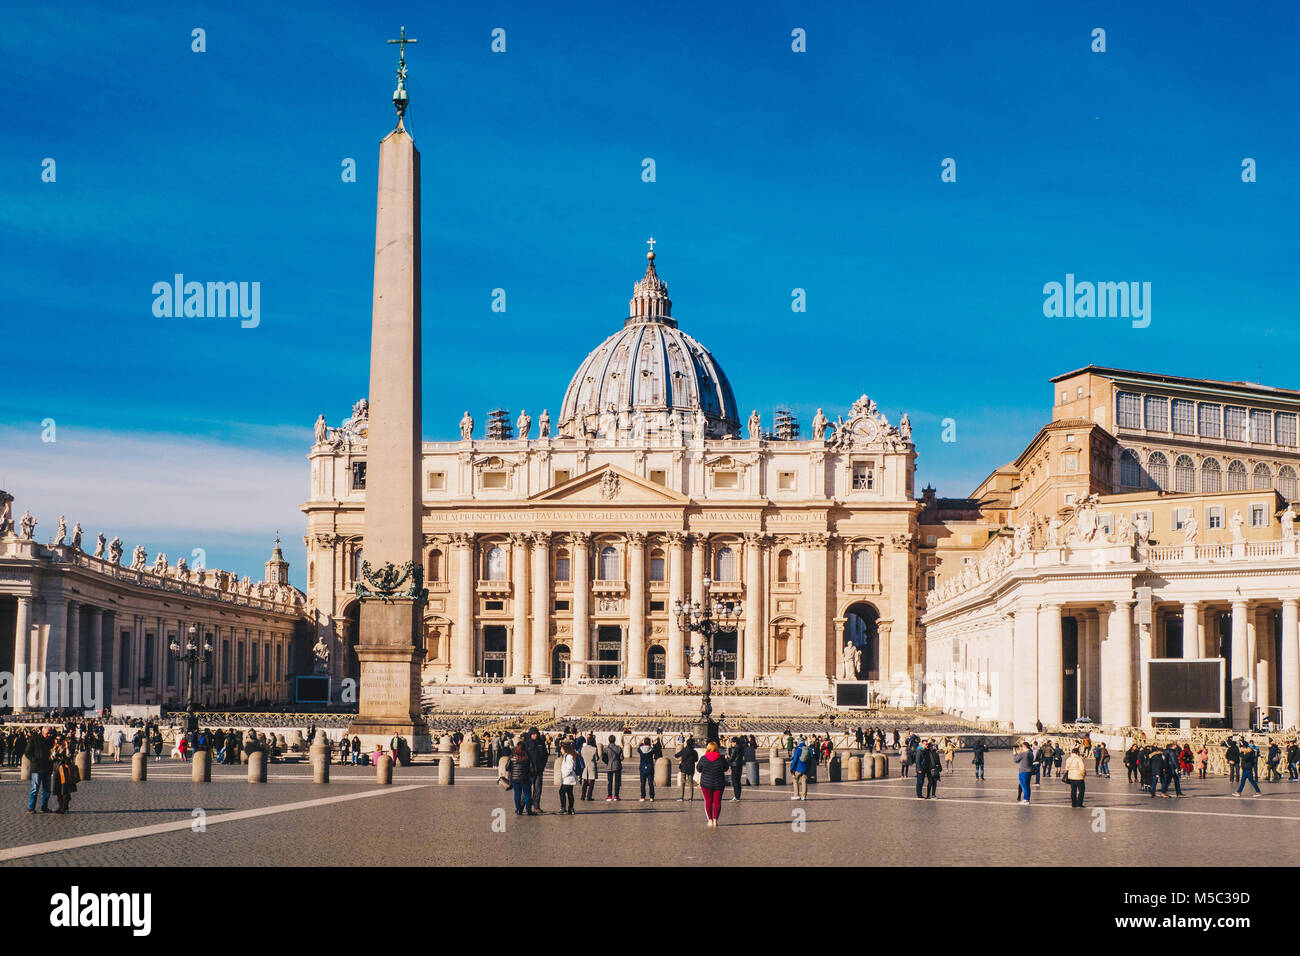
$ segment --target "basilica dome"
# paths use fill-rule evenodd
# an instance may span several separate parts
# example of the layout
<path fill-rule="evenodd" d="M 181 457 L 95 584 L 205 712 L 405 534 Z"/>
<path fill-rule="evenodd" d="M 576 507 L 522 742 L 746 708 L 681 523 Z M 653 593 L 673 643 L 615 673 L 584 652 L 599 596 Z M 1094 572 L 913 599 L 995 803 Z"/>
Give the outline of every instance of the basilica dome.
<path fill-rule="evenodd" d="M 666 285 L 656 273 L 654 252 L 647 253 L 646 275 L 635 284 L 629 315 L 622 329 L 601 342 L 584 360 L 570 382 L 560 410 L 559 434 L 571 436 L 598 434 L 607 438 L 638 437 L 657 432 L 678 430 L 687 437 L 693 435 L 697 409 L 704 415 L 706 436 L 713 437 L 738 435 L 739 415 L 731 387 L 720 365 L 706 348 L 679 328 L 672 314 Z"/>

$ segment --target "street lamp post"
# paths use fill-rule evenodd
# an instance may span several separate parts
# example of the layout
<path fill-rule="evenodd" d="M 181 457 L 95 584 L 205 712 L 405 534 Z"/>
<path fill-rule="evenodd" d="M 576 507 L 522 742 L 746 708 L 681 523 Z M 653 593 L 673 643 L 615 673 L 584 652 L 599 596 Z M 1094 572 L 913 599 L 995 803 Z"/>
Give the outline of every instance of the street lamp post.
<path fill-rule="evenodd" d="M 198 722 L 196 714 L 196 699 L 197 665 L 201 662 L 205 663 L 210 659 L 213 648 L 205 638 L 200 648 L 197 629 L 192 623 L 188 629 L 186 645 L 182 648 L 178 641 L 173 640 L 169 648 L 175 660 L 188 666 L 188 696 L 186 729 L 188 733 L 195 733 L 198 729 Z"/>
<path fill-rule="evenodd" d="M 712 583 L 710 576 L 705 576 L 702 581 L 704 592 L 703 606 L 700 602 L 674 602 L 673 611 L 683 632 L 692 631 L 701 634 L 703 640 L 699 652 L 688 652 L 688 662 L 692 667 L 703 666 L 704 680 L 700 720 L 696 729 L 696 738 L 702 743 L 718 739 L 718 725 L 712 718 L 711 691 L 713 666 L 718 662 L 714 645 L 715 636 L 720 633 L 735 633 L 742 613 L 742 601 L 717 601 L 710 606 L 708 593 Z"/>

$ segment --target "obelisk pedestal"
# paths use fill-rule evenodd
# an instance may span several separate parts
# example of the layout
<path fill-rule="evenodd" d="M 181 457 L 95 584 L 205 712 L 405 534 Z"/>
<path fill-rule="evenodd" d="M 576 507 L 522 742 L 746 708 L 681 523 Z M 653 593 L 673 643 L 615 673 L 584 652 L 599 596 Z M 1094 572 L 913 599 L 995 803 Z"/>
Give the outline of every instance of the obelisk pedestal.
<path fill-rule="evenodd" d="M 359 712 L 348 733 L 359 737 L 367 752 L 377 743 L 386 749 L 393 734 L 405 735 L 414 753 L 432 749 L 421 709 L 421 666 L 423 659 L 423 611 L 427 596 L 422 580 L 421 405 L 420 180 L 420 156 L 398 116 L 399 124 L 380 145 L 372 326 L 363 565 L 356 591 L 361 599 L 357 653 L 360 666 Z"/>

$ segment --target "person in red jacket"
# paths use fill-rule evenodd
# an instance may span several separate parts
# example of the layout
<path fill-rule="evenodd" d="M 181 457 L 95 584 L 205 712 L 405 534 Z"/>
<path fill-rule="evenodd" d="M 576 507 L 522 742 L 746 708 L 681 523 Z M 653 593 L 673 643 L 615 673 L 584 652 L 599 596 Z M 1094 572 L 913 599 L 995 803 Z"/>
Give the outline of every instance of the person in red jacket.
<path fill-rule="evenodd" d="M 730 768 L 729 760 L 719 751 L 717 740 L 710 740 L 706 747 L 705 753 L 697 766 L 701 776 L 701 788 L 705 806 L 707 820 L 706 826 L 716 827 L 721 808 L 722 796 L 727 784 L 727 773 Z"/>

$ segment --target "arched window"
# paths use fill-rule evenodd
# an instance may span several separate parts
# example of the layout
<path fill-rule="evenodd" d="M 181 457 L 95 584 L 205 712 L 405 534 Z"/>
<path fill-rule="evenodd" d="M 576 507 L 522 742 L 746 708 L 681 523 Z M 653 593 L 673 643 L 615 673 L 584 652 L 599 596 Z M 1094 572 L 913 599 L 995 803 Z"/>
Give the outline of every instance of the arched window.
<path fill-rule="evenodd" d="M 1201 474 L 1201 489 L 1203 493 L 1217 493 L 1222 491 L 1222 468 L 1217 459 L 1207 458 L 1202 465 Z"/>
<path fill-rule="evenodd" d="M 506 552 L 500 547 L 494 546 L 487 552 L 485 560 L 486 568 L 486 581 L 505 581 L 507 569 Z"/>
<path fill-rule="evenodd" d="M 359 547 L 353 554 L 352 571 L 352 579 L 359 582 L 362 578 L 363 551 Z"/>
<path fill-rule="evenodd" d="M 611 546 L 607 546 L 600 551 L 600 580 L 615 581 L 620 579 L 619 555 L 617 549 Z"/>
<path fill-rule="evenodd" d="M 1122 453 L 1120 461 L 1120 484 L 1125 487 L 1136 488 L 1141 486 L 1141 467 L 1136 452 L 1130 449 L 1125 449 Z"/>
<path fill-rule="evenodd" d="M 568 582 L 570 579 L 570 559 L 569 554 L 566 549 L 561 548 L 556 551 L 555 558 L 555 569 L 554 576 L 556 581 Z"/>
<path fill-rule="evenodd" d="M 427 579 L 429 583 L 439 583 L 442 579 L 441 567 L 442 559 L 442 552 L 438 549 L 434 549 L 429 554 L 428 560 Z"/>
<path fill-rule="evenodd" d="M 1247 486 L 1247 474 L 1245 466 L 1240 460 L 1234 460 L 1229 464 L 1228 471 L 1228 479 L 1227 490 L 1231 491 L 1238 490 L 1246 490 Z"/>
<path fill-rule="evenodd" d="M 1264 490 L 1271 489 L 1273 485 L 1271 472 L 1267 464 L 1261 462 L 1254 467 L 1253 476 L 1253 490 Z"/>
<path fill-rule="evenodd" d="M 779 583 L 788 583 L 792 581 L 793 561 L 793 553 L 788 549 L 784 549 L 778 554 L 777 565 L 777 579 Z"/>
<path fill-rule="evenodd" d="M 1195 488 L 1195 465 L 1190 456 L 1180 454 L 1175 463 L 1175 484 L 1174 491 L 1179 492 L 1193 492 Z"/>
<path fill-rule="evenodd" d="M 730 548 L 724 546 L 716 552 L 716 569 L 715 580 L 725 582 L 732 582 L 737 580 L 736 571 L 735 552 Z"/>
<path fill-rule="evenodd" d="M 664 552 L 660 549 L 656 549 L 651 552 L 650 561 L 650 580 L 656 582 L 661 582 L 665 580 L 666 569 Z"/>
<path fill-rule="evenodd" d="M 854 585 L 859 586 L 871 583 L 870 552 L 864 548 L 854 550 L 852 557 L 852 581 Z"/>
<path fill-rule="evenodd" d="M 1297 475 L 1295 471 L 1291 466 L 1287 465 L 1282 467 L 1279 471 L 1277 479 L 1277 489 L 1282 496 L 1288 500 L 1292 499 L 1296 496 L 1297 486 Z"/>
<path fill-rule="evenodd" d="M 1166 456 L 1159 452 L 1153 452 L 1148 459 L 1149 487 L 1158 490 L 1166 490 L 1168 486 L 1168 462 Z"/>

